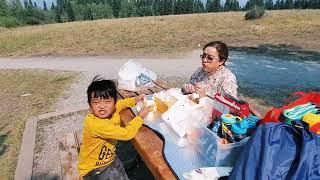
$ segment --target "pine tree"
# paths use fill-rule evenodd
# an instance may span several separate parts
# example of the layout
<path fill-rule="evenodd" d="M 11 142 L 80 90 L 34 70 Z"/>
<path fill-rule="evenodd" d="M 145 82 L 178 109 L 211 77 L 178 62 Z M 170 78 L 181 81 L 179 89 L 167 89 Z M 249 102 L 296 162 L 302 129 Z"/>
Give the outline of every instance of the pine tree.
<path fill-rule="evenodd" d="M 303 7 L 303 0 L 296 0 L 294 4 L 294 7 L 297 9 L 302 9 Z"/>
<path fill-rule="evenodd" d="M 220 0 L 208 0 L 207 3 L 206 7 L 208 12 L 218 12 L 222 10 L 223 9 L 221 5 Z"/>
<path fill-rule="evenodd" d="M 293 0 L 286 0 L 285 3 L 285 9 L 293 9 L 294 8 L 294 4 Z"/>
<path fill-rule="evenodd" d="M 309 8 L 314 9 L 320 8 L 319 6 L 320 4 L 320 0 L 309 0 L 309 4 L 308 2 L 309 5 L 308 6 Z"/>
<path fill-rule="evenodd" d="M 174 1 L 168 0 L 159 0 L 159 14 L 161 15 L 165 15 L 174 14 Z"/>
<path fill-rule="evenodd" d="M 203 1 L 197 0 L 193 3 L 195 3 L 195 8 L 194 12 L 198 13 L 202 13 L 205 12 L 204 4 L 201 2 Z"/>
<path fill-rule="evenodd" d="M 88 12 L 88 18 L 89 20 L 93 20 L 93 17 L 91 9 L 89 7 Z"/>
<path fill-rule="evenodd" d="M 245 6 L 246 11 L 247 10 L 254 6 L 263 7 L 264 7 L 264 0 L 248 0 Z"/>
<path fill-rule="evenodd" d="M 29 4 L 28 0 L 24 0 L 24 8 L 26 8 L 30 5 Z"/>
<path fill-rule="evenodd" d="M 28 2 L 29 7 L 33 8 L 33 5 L 32 0 L 29 0 L 29 4 Z"/>
<path fill-rule="evenodd" d="M 138 13 L 138 9 L 136 5 L 137 2 L 135 2 L 123 1 L 123 5 L 122 3 L 120 11 L 119 13 L 119 17 L 132 17 L 140 15 Z"/>
<path fill-rule="evenodd" d="M 112 0 L 112 9 L 114 17 L 117 17 L 118 18 L 120 14 L 119 11 L 120 13 L 121 5 L 121 0 Z"/>
<path fill-rule="evenodd" d="M 175 4 L 174 13 L 177 14 L 182 14 L 183 10 L 182 12 L 183 8 L 182 1 L 180 0 L 176 0 Z"/>
<path fill-rule="evenodd" d="M 153 10 L 154 16 L 159 16 L 160 15 L 159 10 L 159 0 L 153 0 Z"/>
<path fill-rule="evenodd" d="M 66 7 L 66 5 L 64 0 L 57 0 L 56 3 L 57 3 L 55 9 L 56 14 L 55 19 L 56 22 L 61 23 L 67 19 L 63 18 L 65 13 Z"/>
<path fill-rule="evenodd" d="M 281 9 L 285 9 L 285 4 L 284 0 L 280 0 L 280 3 L 279 8 Z"/>
<path fill-rule="evenodd" d="M 265 5 L 266 9 L 268 10 L 272 10 L 274 5 L 273 2 L 273 0 L 266 0 Z"/>
<path fill-rule="evenodd" d="M 36 3 L 35 1 L 33 7 L 36 8 L 38 7 Z"/>
<path fill-rule="evenodd" d="M 56 1 L 57 5 L 56 3 L 56 8 L 60 8 L 62 11 L 65 9 L 65 4 L 64 0 L 58 0 Z"/>
<path fill-rule="evenodd" d="M 10 2 L 9 13 L 10 15 L 18 18 L 20 16 L 21 16 L 23 9 L 23 8 L 22 4 L 20 0 L 11 0 Z"/>
<path fill-rule="evenodd" d="M 69 1 L 71 0 L 68 0 L 66 3 L 66 10 L 68 17 L 68 21 L 70 22 L 75 21 L 75 17 L 71 2 Z"/>
<path fill-rule="evenodd" d="M 244 10 L 249 10 L 251 6 L 250 3 L 250 1 L 247 1 L 245 5 Z"/>
<path fill-rule="evenodd" d="M 226 0 L 224 7 L 224 11 L 230 11 L 231 10 L 232 2 L 231 1 L 233 0 Z"/>
<path fill-rule="evenodd" d="M 6 0 L 0 0 L 0 16 L 6 16 L 7 14 L 7 4 Z"/>
<path fill-rule="evenodd" d="M 55 6 L 53 2 L 52 3 L 50 9 L 53 10 L 55 9 Z"/>
<path fill-rule="evenodd" d="M 48 10 L 47 5 L 45 1 L 43 1 L 43 10 L 46 11 Z"/>
<path fill-rule="evenodd" d="M 238 0 L 230 0 L 228 6 L 229 4 L 229 11 L 236 11 L 240 10 L 240 6 Z"/>
<path fill-rule="evenodd" d="M 274 6 L 274 9 L 278 10 L 279 8 L 280 10 L 281 4 L 280 0 L 277 0 Z"/>
<path fill-rule="evenodd" d="M 306 0 L 302 0 L 302 9 L 307 9 L 308 7 L 308 1 Z"/>
<path fill-rule="evenodd" d="M 62 18 L 65 8 L 65 4 L 63 0 L 57 0 L 56 3 L 57 3 L 55 9 L 56 14 L 55 19 L 56 22 L 60 23 L 64 22 L 62 20 Z"/>

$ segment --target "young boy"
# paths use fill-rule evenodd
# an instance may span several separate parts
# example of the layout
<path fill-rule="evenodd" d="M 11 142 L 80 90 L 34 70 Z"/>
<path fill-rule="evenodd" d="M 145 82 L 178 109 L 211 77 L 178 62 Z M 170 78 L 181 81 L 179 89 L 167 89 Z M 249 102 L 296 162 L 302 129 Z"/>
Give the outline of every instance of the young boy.
<path fill-rule="evenodd" d="M 117 96 L 116 87 L 113 81 L 109 80 L 101 80 L 95 78 L 88 88 L 87 92 L 89 107 L 90 105 L 90 112 L 86 117 L 84 121 L 83 136 L 83 142 L 80 149 L 78 169 L 81 175 L 85 180 L 94 179 L 104 180 L 107 179 L 128 179 L 122 164 L 115 153 L 117 140 L 131 140 L 137 133 L 149 111 L 149 108 L 145 108 L 140 111 L 138 116 L 133 119 L 124 127 L 120 127 L 120 117 L 119 112 L 125 108 L 134 106 L 139 101 L 143 100 L 144 95 L 140 95 L 134 98 L 130 98 L 121 100 L 117 100 Z"/>

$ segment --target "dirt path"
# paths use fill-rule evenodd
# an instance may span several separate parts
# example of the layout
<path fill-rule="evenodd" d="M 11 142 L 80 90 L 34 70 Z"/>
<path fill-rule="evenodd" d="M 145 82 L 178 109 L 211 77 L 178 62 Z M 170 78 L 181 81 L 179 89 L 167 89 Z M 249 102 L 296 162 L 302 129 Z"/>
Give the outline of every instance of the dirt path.
<path fill-rule="evenodd" d="M 70 71 L 81 72 L 80 76 L 75 83 L 71 85 L 59 99 L 55 105 L 54 109 L 57 111 L 62 110 L 67 107 L 87 107 L 85 90 L 94 76 L 98 74 L 108 79 L 116 79 L 119 68 L 131 58 L 92 57 L 34 57 L 32 58 L 0 58 L 0 69 L 45 69 L 63 71 Z M 178 59 L 132 59 L 141 63 L 151 70 L 157 73 L 158 76 L 166 78 L 171 76 L 176 77 L 188 78 L 196 69 L 200 64 L 199 55 L 200 51 L 198 50 L 190 53 L 185 57 Z"/>

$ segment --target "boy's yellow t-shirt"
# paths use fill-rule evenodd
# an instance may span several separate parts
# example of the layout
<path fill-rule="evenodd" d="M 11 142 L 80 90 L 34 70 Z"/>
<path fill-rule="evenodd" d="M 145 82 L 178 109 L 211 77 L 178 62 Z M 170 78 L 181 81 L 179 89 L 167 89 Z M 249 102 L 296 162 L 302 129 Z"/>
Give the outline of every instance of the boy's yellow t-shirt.
<path fill-rule="evenodd" d="M 94 169 L 104 166 L 110 165 L 113 161 L 115 157 L 116 144 L 116 140 L 129 140 L 133 138 L 137 133 L 139 129 L 143 124 L 143 120 L 139 115 L 133 119 L 124 127 L 120 127 L 120 117 L 119 112 L 125 108 L 135 106 L 135 101 L 133 97 L 128 99 L 118 100 L 116 104 L 116 111 L 110 119 L 102 119 L 95 117 L 92 113 L 87 115 L 84 121 L 83 136 L 83 140 L 82 144 L 80 148 L 78 169 L 81 176 L 85 176 L 86 174 Z"/>

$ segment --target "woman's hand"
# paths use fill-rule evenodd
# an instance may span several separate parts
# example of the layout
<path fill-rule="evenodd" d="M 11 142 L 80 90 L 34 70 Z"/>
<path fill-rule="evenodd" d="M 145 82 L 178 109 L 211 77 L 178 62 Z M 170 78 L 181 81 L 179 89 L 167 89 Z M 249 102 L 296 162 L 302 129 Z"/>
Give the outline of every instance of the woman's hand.
<path fill-rule="evenodd" d="M 186 94 L 195 92 L 195 89 L 194 85 L 190 84 L 185 84 L 184 87 L 183 91 L 185 92 L 183 93 L 187 93 Z"/>
<path fill-rule="evenodd" d="M 205 84 L 201 82 L 200 83 L 196 83 L 194 87 L 195 88 L 195 92 L 199 94 L 200 97 L 204 97 L 206 95 Z"/>
<path fill-rule="evenodd" d="M 144 119 L 148 114 L 150 111 L 150 106 L 148 106 L 146 107 L 140 111 L 138 115 L 142 118 Z"/>
<path fill-rule="evenodd" d="M 143 101 L 144 100 L 145 94 L 141 94 L 135 97 L 135 102 L 138 103 L 139 101 Z"/>

